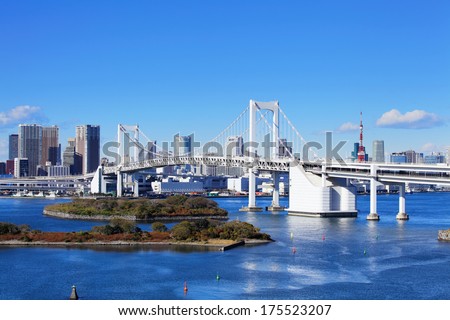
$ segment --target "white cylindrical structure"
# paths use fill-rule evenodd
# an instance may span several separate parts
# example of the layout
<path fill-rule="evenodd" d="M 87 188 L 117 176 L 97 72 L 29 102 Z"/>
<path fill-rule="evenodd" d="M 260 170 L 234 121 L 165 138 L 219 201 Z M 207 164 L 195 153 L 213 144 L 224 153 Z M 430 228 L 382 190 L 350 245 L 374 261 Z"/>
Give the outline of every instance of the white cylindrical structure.
<path fill-rule="evenodd" d="M 117 171 L 117 179 L 116 196 L 118 197 L 122 197 L 123 195 L 123 174 L 119 171 Z"/>
<path fill-rule="evenodd" d="M 379 220 L 379 216 L 377 212 L 377 168 L 373 163 L 370 167 L 370 212 L 368 216 L 367 215 L 367 220 Z"/>
<path fill-rule="evenodd" d="M 403 184 L 399 185 L 399 213 L 406 213 L 406 207 L 405 190 L 405 186 L 406 185 Z"/>
<path fill-rule="evenodd" d="M 272 207 L 280 207 L 279 200 L 279 182 L 280 184 L 279 174 L 278 172 L 274 172 L 272 173 L 273 181 L 273 192 Z"/>
<path fill-rule="evenodd" d="M 406 212 L 406 207 L 405 188 L 406 188 L 405 184 L 400 184 L 399 187 L 399 211 L 396 217 L 398 221 L 399 220 L 409 220 L 409 216 Z"/>
<path fill-rule="evenodd" d="M 249 201 L 248 206 L 249 208 L 253 208 L 256 207 L 256 182 L 255 173 L 252 168 L 250 168 L 249 173 Z"/>

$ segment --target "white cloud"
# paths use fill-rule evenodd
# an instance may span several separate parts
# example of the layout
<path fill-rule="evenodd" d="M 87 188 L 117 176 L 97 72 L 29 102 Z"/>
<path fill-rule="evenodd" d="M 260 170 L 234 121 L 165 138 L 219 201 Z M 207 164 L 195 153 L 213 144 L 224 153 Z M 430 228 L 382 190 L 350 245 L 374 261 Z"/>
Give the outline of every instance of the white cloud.
<path fill-rule="evenodd" d="M 26 121 L 37 121 L 43 118 L 40 107 L 25 105 L 23 106 L 18 106 L 11 109 L 5 112 L 0 112 L 0 126 L 13 126 Z"/>
<path fill-rule="evenodd" d="M 376 122 L 377 126 L 382 127 L 398 128 L 409 129 L 422 129 L 434 127 L 438 126 L 443 125 L 444 121 L 436 114 L 427 112 L 423 110 L 415 110 L 408 112 L 404 114 L 400 113 L 397 109 L 392 109 L 381 116 Z"/>
<path fill-rule="evenodd" d="M 341 133 L 357 131 L 359 130 L 359 126 L 360 125 L 349 122 L 347 122 L 343 124 L 337 129 L 336 128 L 336 132 Z"/>

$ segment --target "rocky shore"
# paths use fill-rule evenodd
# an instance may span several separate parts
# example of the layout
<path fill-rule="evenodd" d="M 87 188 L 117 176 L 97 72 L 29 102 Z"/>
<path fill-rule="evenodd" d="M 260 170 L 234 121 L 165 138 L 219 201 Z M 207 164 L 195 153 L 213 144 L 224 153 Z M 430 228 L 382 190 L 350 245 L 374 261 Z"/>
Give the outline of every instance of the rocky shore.
<path fill-rule="evenodd" d="M 249 245 L 258 245 L 273 242 L 272 240 L 254 240 L 250 239 L 248 240 L 238 241 L 226 240 L 203 242 L 185 242 L 171 241 L 149 242 L 125 241 L 102 241 L 84 242 L 80 243 L 76 242 L 60 242 L 38 241 L 29 242 L 20 240 L 10 240 L 0 241 L 0 246 L 19 247 L 79 247 L 77 248 L 86 247 L 84 248 L 93 247 L 102 247 L 106 246 L 111 247 L 145 247 L 149 248 L 156 247 L 183 247 L 187 246 L 192 247 L 206 248 L 217 251 L 226 251 L 240 246 Z"/>
<path fill-rule="evenodd" d="M 212 215 L 190 216 L 182 215 L 178 216 L 174 215 L 170 216 L 155 216 L 149 219 L 140 219 L 135 216 L 131 215 L 84 215 L 72 214 L 44 209 L 43 212 L 44 215 L 63 219 L 85 220 L 102 221 L 107 221 L 118 218 L 130 221 L 141 222 L 151 222 L 160 221 L 164 222 L 181 221 L 192 221 L 205 219 L 224 220 L 228 220 L 228 217 L 224 216 L 220 216 Z"/>
<path fill-rule="evenodd" d="M 438 233 L 438 240 L 443 241 L 449 241 L 450 243 L 450 229 L 446 230 L 439 230 Z"/>

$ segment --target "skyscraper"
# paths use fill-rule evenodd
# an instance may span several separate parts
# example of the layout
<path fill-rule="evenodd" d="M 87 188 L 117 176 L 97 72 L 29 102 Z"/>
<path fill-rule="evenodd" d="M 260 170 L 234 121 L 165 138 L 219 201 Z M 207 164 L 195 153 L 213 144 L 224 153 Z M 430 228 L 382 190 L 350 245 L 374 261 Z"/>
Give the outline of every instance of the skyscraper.
<path fill-rule="evenodd" d="M 60 160 L 60 154 L 59 133 L 59 129 L 56 125 L 51 127 L 43 127 L 42 132 L 42 153 L 40 165 L 45 166 L 47 161 L 51 162 L 52 165 L 56 165 Z"/>
<path fill-rule="evenodd" d="M 227 157 L 242 156 L 243 156 L 244 152 L 244 145 L 242 136 L 229 136 L 227 138 L 225 154 Z"/>
<path fill-rule="evenodd" d="M 70 169 L 70 174 L 73 175 L 78 175 L 82 173 L 82 162 L 81 155 L 76 152 L 75 142 L 75 138 L 69 138 L 68 141 L 68 145 L 64 151 L 63 154 L 63 165 L 69 167 Z"/>
<path fill-rule="evenodd" d="M 13 160 L 18 157 L 18 143 L 19 135 L 17 134 L 11 134 L 9 137 L 9 158 L 7 159 Z"/>
<path fill-rule="evenodd" d="M 100 126 L 96 125 L 82 125 L 76 127 L 75 147 L 75 151 L 81 156 L 82 162 L 82 174 L 93 172 L 97 169 L 100 164 Z"/>
<path fill-rule="evenodd" d="M 373 155 L 373 162 L 382 163 L 386 162 L 385 161 L 384 141 L 382 140 L 374 140 L 373 143 L 373 151 L 372 149 Z"/>
<path fill-rule="evenodd" d="M 19 129 L 18 158 L 24 158 L 28 159 L 28 176 L 36 176 L 37 171 L 37 167 L 40 163 L 42 156 L 42 126 L 34 124 L 32 125 L 20 124 Z"/>
<path fill-rule="evenodd" d="M 181 136 L 177 133 L 174 137 L 174 141 L 173 145 L 174 153 L 175 156 L 190 156 L 192 152 L 191 137 L 192 136 Z"/>

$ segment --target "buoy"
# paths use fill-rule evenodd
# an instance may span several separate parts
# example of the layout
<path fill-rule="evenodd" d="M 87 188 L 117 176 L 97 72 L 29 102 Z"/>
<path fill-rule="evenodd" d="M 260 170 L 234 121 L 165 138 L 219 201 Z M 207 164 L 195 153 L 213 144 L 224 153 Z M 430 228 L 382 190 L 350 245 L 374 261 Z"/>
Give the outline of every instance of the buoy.
<path fill-rule="evenodd" d="M 290 239 L 293 240 L 294 236 L 292 232 L 290 234 Z"/>
<path fill-rule="evenodd" d="M 364 250 L 364 255 L 366 255 L 366 253 L 367 253 L 365 249 Z"/>
<path fill-rule="evenodd" d="M 380 235 L 376 235 L 376 240 L 378 240 L 379 236 Z"/>
<path fill-rule="evenodd" d="M 295 254 L 296 254 L 297 251 L 295 247 L 292 248 L 292 253 Z"/>
<path fill-rule="evenodd" d="M 216 276 L 216 280 L 219 281 L 220 279 L 220 277 L 218 273 Z"/>
<path fill-rule="evenodd" d="M 322 238 L 323 241 L 325 241 L 325 235 L 323 235 Z"/>
<path fill-rule="evenodd" d="M 77 294 L 76 287 L 74 284 L 72 287 L 72 290 L 69 300 L 78 300 L 79 298 Z"/>
<path fill-rule="evenodd" d="M 184 284 L 184 293 L 187 293 L 188 289 L 187 285 L 187 281 L 185 281 Z"/>

